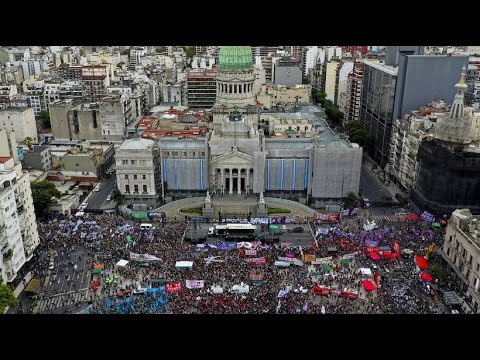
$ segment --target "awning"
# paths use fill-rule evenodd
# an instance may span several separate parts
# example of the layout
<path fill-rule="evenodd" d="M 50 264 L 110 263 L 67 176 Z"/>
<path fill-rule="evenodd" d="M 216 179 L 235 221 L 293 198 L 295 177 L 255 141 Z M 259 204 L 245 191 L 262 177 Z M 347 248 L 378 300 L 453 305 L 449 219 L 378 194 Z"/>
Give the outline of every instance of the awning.
<path fill-rule="evenodd" d="M 422 272 L 421 275 L 422 280 L 425 281 L 432 281 L 432 276 L 429 274 L 425 272 Z"/>
<path fill-rule="evenodd" d="M 363 280 L 362 283 L 363 286 L 366 291 L 371 291 L 375 290 L 375 287 L 373 283 L 369 280 Z"/>
<path fill-rule="evenodd" d="M 375 261 L 380 259 L 381 257 L 376 253 L 370 253 L 370 258 Z"/>
<path fill-rule="evenodd" d="M 428 268 L 428 264 L 426 259 L 425 258 L 420 256 L 416 256 L 416 262 L 419 268 L 424 269 Z"/>
<path fill-rule="evenodd" d="M 23 290 L 26 292 L 30 292 L 34 293 L 38 292 L 38 289 L 40 285 L 40 279 L 36 278 L 33 278 L 29 283 L 25 289 Z"/>

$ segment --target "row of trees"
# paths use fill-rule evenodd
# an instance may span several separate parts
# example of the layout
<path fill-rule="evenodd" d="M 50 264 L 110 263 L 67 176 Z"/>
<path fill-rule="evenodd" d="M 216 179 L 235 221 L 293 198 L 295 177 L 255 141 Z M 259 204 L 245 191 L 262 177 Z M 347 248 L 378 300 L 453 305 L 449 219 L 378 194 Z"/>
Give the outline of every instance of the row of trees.
<path fill-rule="evenodd" d="M 344 116 L 343 112 L 340 111 L 338 107 L 334 105 L 332 101 L 326 98 L 327 94 L 324 92 L 316 90 L 312 90 L 312 97 L 315 103 L 321 105 L 325 110 L 327 116 L 330 121 L 336 126 L 340 125 L 342 120 Z"/>
<path fill-rule="evenodd" d="M 368 151 L 372 148 L 374 143 L 374 139 L 372 135 L 368 131 L 361 127 L 360 121 L 351 121 L 346 124 L 346 131 L 349 137 L 349 140 L 354 143 L 358 143 L 361 146 Z"/>

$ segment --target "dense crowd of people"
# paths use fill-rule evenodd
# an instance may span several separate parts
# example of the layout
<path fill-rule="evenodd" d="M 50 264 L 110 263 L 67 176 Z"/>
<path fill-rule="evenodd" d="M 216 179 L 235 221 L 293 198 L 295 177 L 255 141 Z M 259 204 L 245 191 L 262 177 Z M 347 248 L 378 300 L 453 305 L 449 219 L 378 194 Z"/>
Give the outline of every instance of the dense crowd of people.
<path fill-rule="evenodd" d="M 102 215 L 89 214 L 80 219 L 72 217 L 49 220 L 38 225 L 42 246 L 46 248 L 74 249 L 80 245 L 86 248 L 93 268 L 95 264 L 104 264 L 103 272 L 91 276 L 91 281 L 98 281 L 100 285 L 97 291 L 91 290 L 89 312 L 94 313 L 304 313 L 312 314 L 337 313 L 433 313 L 435 309 L 433 298 L 420 278 L 413 257 L 375 261 L 370 258 L 365 250 L 367 246 L 392 246 L 395 239 L 402 248 L 410 248 L 415 254 L 424 255 L 431 244 L 441 245 L 443 233 L 422 222 L 407 221 L 369 231 L 365 231 L 353 221 L 345 221 L 339 225 L 313 224 L 315 239 L 311 246 L 301 247 L 296 244 L 293 236 L 290 243 L 268 245 L 257 242 L 249 243 L 248 250 L 255 250 L 255 255 L 240 246 L 231 250 L 221 250 L 213 246 L 197 245 L 182 241 L 187 222 L 156 223 L 153 229 L 141 230 L 139 224 L 114 214 Z M 313 264 L 292 264 L 287 267 L 275 266 L 275 261 L 288 257 L 300 260 L 304 254 L 314 254 L 316 258 L 325 258 L 329 265 L 327 270 L 320 261 Z M 358 269 L 373 268 L 381 275 L 376 290 L 370 293 L 362 289 L 362 280 L 366 278 Z M 131 253 L 152 255 L 159 259 L 147 262 L 131 261 L 124 267 L 115 266 L 120 259 L 130 260 Z M 353 300 L 336 295 L 344 289 L 351 289 L 358 292 L 360 298 Z M 334 290 L 328 295 L 316 295 L 310 290 L 317 284 Z M 203 287 L 190 289 L 186 287 L 187 280 L 204 280 Z M 176 268 L 176 261 L 193 261 L 192 268 Z M 133 296 L 128 298 L 118 297 L 117 293 L 131 289 Z M 173 292 L 167 292 L 167 284 L 180 284 L 180 288 Z M 252 258 L 265 258 L 265 265 L 246 261 Z M 232 292 L 232 287 L 240 284 L 249 290 Z M 132 291 L 141 286 L 150 289 L 140 294 Z M 342 262 L 345 254 L 350 254 L 348 262 Z M 212 286 L 222 290 L 214 292 Z"/>

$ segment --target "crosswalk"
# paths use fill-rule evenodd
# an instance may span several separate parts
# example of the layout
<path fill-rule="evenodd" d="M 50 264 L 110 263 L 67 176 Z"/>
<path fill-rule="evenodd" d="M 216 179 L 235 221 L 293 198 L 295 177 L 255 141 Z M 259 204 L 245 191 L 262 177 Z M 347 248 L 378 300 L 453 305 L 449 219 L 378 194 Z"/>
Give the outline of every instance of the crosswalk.
<path fill-rule="evenodd" d="M 55 296 L 50 298 L 38 300 L 35 302 L 34 307 L 36 313 L 49 312 L 47 311 L 61 307 L 68 306 L 77 302 L 82 302 L 87 301 L 88 289 L 84 289 L 77 291 Z"/>
<path fill-rule="evenodd" d="M 371 218 L 376 221 L 380 220 L 385 221 L 402 221 L 402 217 L 397 216 L 393 215 L 375 215 L 371 217 Z"/>

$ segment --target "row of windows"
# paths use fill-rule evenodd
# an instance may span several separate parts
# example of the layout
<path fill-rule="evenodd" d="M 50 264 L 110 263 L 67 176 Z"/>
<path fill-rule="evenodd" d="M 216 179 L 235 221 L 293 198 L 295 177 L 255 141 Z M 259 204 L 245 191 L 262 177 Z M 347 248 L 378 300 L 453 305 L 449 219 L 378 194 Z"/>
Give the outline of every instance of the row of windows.
<path fill-rule="evenodd" d="M 146 160 L 130 160 L 130 165 L 136 165 L 136 164 L 141 166 L 145 166 L 146 164 Z M 129 164 L 129 160 L 122 160 L 122 165 L 127 165 Z"/>
<path fill-rule="evenodd" d="M 183 156 L 193 156 L 193 157 L 197 155 L 204 157 L 205 156 L 205 152 L 198 152 L 198 153 L 194 151 L 192 152 L 185 152 L 187 151 L 183 152 Z M 179 153 L 182 154 L 182 152 L 175 151 L 169 152 L 171 151 L 164 151 L 163 154 L 163 156 L 167 157 L 171 155 L 174 156 L 179 156 Z"/>
<path fill-rule="evenodd" d="M 125 191 L 126 193 L 130 193 L 130 185 L 125 185 Z M 143 193 L 148 193 L 147 189 L 147 185 L 143 185 Z M 134 185 L 134 193 L 138 193 L 138 185 Z"/>
<path fill-rule="evenodd" d="M 138 175 L 136 174 L 134 174 L 133 177 L 134 180 L 137 180 L 138 179 Z M 125 180 L 128 180 L 129 179 L 129 175 L 127 174 L 125 174 Z M 147 179 L 146 178 L 146 175 L 144 174 L 141 175 L 143 180 Z"/>

